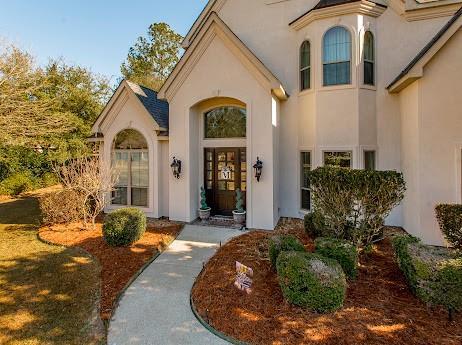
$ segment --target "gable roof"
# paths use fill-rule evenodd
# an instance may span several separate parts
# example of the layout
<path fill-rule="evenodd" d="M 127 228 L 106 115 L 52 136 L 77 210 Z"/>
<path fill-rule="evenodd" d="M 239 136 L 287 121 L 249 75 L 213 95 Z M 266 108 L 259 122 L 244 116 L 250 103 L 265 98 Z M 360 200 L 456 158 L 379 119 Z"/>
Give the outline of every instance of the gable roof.
<path fill-rule="evenodd" d="M 290 21 L 289 26 L 292 26 L 296 24 L 310 14 L 315 11 L 336 6 L 345 5 L 359 2 L 370 3 L 371 6 L 378 6 L 384 8 L 388 7 L 378 1 L 370 0 L 364 1 L 366 0 L 320 0 L 315 6 L 295 19 L 291 22 Z"/>
<path fill-rule="evenodd" d="M 184 49 L 188 48 L 191 44 L 197 31 L 198 31 L 209 16 L 211 12 L 218 12 L 223 6 L 226 0 L 209 0 L 193 24 L 183 40 L 182 45 Z"/>
<path fill-rule="evenodd" d="M 127 83 L 149 113 L 160 127 L 168 129 L 169 123 L 169 105 L 166 101 L 158 99 L 157 94 L 154 90 L 148 88 L 137 84 L 127 80 Z"/>
<path fill-rule="evenodd" d="M 158 98 L 157 93 L 153 90 L 124 79 L 123 79 L 95 122 L 92 127 L 93 133 L 99 133 L 101 125 L 105 120 L 110 112 L 114 107 L 117 101 L 123 93 L 124 89 L 128 91 L 132 98 L 139 102 L 140 106 L 153 121 L 154 123 L 154 129 L 158 131 L 159 133 L 168 131 L 169 119 L 169 104 L 165 101 Z"/>
<path fill-rule="evenodd" d="M 186 51 L 160 90 L 158 96 L 162 99 L 170 98 L 175 94 L 179 87 L 191 71 L 191 65 L 195 64 L 198 60 L 197 56 L 200 56 L 210 43 L 214 36 L 218 36 L 233 48 L 233 53 L 237 54 L 240 59 L 245 62 L 245 66 L 251 70 L 257 72 L 258 80 L 269 87 L 275 96 L 280 100 L 285 100 L 289 97 L 282 84 L 278 79 L 263 63 L 232 31 L 221 19 L 216 12 L 211 12 L 196 34 L 195 38 L 191 45 Z"/>
<path fill-rule="evenodd" d="M 437 33 L 430 41 L 410 62 L 402 71 L 386 88 L 391 92 L 398 92 L 400 91 L 417 79 L 423 76 L 423 67 L 439 50 L 460 27 L 462 23 L 461 19 L 462 15 L 462 6 L 453 16 Z M 458 26 L 454 25 L 458 22 Z M 416 72 L 412 70 L 416 68 Z M 423 66 L 420 66 L 421 62 Z"/>

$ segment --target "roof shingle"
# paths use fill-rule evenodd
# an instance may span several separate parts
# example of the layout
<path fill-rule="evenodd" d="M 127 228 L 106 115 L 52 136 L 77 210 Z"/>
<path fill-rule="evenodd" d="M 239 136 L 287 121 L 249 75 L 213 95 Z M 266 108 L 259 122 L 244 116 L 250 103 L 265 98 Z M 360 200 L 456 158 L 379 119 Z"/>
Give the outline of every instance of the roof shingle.
<path fill-rule="evenodd" d="M 148 88 L 129 81 L 127 79 L 127 83 L 136 95 L 143 105 L 159 126 L 168 130 L 169 122 L 169 105 L 166 101 L 158 99 L 157 94 L 154 90 Z"/>

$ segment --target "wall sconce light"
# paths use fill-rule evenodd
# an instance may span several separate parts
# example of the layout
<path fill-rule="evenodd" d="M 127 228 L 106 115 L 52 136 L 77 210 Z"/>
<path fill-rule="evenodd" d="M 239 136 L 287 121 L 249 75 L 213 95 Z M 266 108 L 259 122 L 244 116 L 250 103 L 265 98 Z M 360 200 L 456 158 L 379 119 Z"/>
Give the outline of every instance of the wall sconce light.
<path fill-rule="evenodd" d="M 254 166 L 253 166 L 255 173 L 255 177 L 257 180 L 257 182 L 260 182 L 261 176 L 262 175 L 263 163 L 259 158 L 258 156 L 257 159 L 257 160 Z"/>
<path fill-rule="evenodd" d="M 171 165 L 172 171 L 175 178 L 179 179 L 181 174 L 181 160 L 179 160 L 174 157 L 173 156 L 173 161 Z"/>

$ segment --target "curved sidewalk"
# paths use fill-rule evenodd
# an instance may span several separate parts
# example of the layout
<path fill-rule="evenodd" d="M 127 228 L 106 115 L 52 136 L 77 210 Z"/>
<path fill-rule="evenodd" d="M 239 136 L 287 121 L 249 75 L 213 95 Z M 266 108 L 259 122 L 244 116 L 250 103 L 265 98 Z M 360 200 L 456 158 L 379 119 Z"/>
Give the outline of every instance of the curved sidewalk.
<path fill-rule="evenodd" d="M 204 227 L 192 225 L 186 225 L 179 237 L 144 271 L 126 291 L 110 323 L 108 335 L 108 345 L 123 345 L 134 344 L 139 345 L 198 344 L 202 345 L 213 344 L 229 344 L 217 337 L 204 328 L 196 319 L 190 308 L 190 292 L 195 279 L 202 269 L 203 265 L 215 252 L 219 247 L 220 242 L 225 243 L 230 239 L 243 233 L 234 229 Z"/>

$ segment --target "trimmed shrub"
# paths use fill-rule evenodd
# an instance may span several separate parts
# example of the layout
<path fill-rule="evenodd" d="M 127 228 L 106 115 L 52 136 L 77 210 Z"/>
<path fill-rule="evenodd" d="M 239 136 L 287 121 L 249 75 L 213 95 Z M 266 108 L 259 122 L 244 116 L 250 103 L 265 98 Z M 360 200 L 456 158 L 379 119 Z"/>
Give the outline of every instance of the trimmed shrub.
<path fill-rule="evenodd" d="M 38 187 L 39 184 L 36 178 L 35 178 L 29 173 L 22 172 L 20 173 L 16 173 L 8 177 L 0 182 L 0 195 L 5 195 L 16 196 L 20 194 L 25 192 L 30 191 Z"/>
<path fill-rule="evenodd" d="M 334 260 L 317 254 L 297 252 L 284 252 L 280 254 L 277 260 L 277 270 L 279 282 L 285 299 L 291 303 L 309 309 L 313 311 L 322 313 L 335 311 L 343 306 L 346 293 L 347 285 L 345 275 L 340 265 Z"/>
<path fill-rule="evenodd" d="M 314 223 L 323 227 L 320 231 L 326 236 L 350 240 L 356 245 L 366 246 L 372 242 L 374 238 L 381 233 L 384 225 L 385 219 L 390 213 L 402 200 L 406 189 L 403 174 L 393 171 L 377 171 L 359 170 L 331 167 L 320 167 L 310 172 L 310 179 L 314 210 L 322 215 L 322 224 Z"/>
<path fill-rule="evenodd" d="M 413 237 L 405 236 L 400 236 L 393 239 L 393 245 L 398 264 L 405 276 L 412 291 L 423 301 L 431 305 L 441 305 L 447 308 L 450 313 L 455 310 L 461 310 L 462 306 L 462 258 L 456 256 L 456 252 L 446 248 L 423 245 L 419 240 Z"/>
<path fill-rule="evenodd" d="M 45 194 L 39 198 L 39 203 L 42 216 L 42 223 L 47 225 L 56 224 L 63 224 L 80 221 L 83 217 L 84 211 L 84 199 L 82 195 L 73 190 L 65 189 L 66 190 Z"/>
<path fill-rule="evenodd" d="M 322 217 L 319 213 L 315 212 L 311 212 L 307 214 L 306 214 L 304 218 L 304 224 L 305 232 L 311 237 L 309 238 L 315 239 L 318 237 L 323 235 L 321 230 L 325 227 L 323 223 Z"/>
<path fill-rule="evenodd" d="M 454 205 L 447 204 L 443 204 L 436 207 L 436 216 L 441 230 L 447 240 L 453 247 L 457 249 L 462 250 L 462 205 L 452 204 Z"/>
<path fill-rule="evenodd" d="M 315 239 L 315 252 L 321 255 L 329 258 L 334 259 L 340 264 L 343 270 L 348 277 L 353 279 L 357 276 L 358 262 L 358 251 L 356 247 L 350 242 L 343 240 L 331 238 L 320 238 Z"/>
<path fill-rule="evenodd" d="M 56 185 L 59 183 L 59 180 L 55 173 L 48 172 L 46 173 L 44 173 L 40 178 L 42 187 L 47 187 L 51 186 Z"/>
<path fill-rule="evenodd" d="M 277 259 L 281 252 L 288 251 L 296 251 L 305 252 L 305 249 L 303 245 L 295 236 L 289 235 L 278 235 L 270 238 L 269 243 L 269 256 L 272 267 L 276 268 Z"/>
<path fill-rule="evenodd" d="M 107 215 L 104 222 L 103 231 L 103 235 L 106 242 L 111 246 L 117 247 L 128 246 L 139 240 L 146 230 L 147 219 L 145 214 L 141 210 L 134 208 L 124 208 Z"/>

